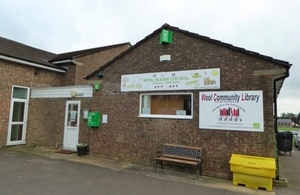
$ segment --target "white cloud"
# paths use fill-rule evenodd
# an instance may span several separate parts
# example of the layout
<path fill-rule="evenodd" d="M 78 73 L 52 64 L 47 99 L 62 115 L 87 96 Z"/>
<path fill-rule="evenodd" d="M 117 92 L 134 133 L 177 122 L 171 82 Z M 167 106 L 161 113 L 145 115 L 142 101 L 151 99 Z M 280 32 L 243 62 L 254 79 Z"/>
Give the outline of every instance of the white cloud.
<path fill-rule="evenodd" d="M 165 23 L 196 33 L 266 55 L 290 62 L 293 66 L 290 71 L 291 75 L 285 82 L 278 99 L 278 109 L 282 112 L 300 112 L 299 80 L 297 75 L 300 71 L 300 60 L 299 56 L 300 46 L 300 28 L 298 24 L 300 1 L 296 0 L 254 0 L 250 1 L 232 0 L 216 0 L 212 1 L 204 0 L 155 0 L 151 1 L 145 0 L 116 0 L 112 1 L 98 0 L 18 0 L 0 1 L 0 36 L 10 39 L 35 47 L 56 53 L 71 51 L 131 41 L 132 45 L 151 33 Z"/>

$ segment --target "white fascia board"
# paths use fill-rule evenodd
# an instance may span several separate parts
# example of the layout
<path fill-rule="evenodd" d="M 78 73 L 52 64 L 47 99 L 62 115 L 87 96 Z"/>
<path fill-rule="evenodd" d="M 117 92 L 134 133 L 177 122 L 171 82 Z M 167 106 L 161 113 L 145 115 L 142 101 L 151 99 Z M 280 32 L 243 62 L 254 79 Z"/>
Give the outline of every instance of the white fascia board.
<path fill-rule="evenodd" d="M 56 72 L 62 73 L 66 73 L 66 70 L 56 69 L 51 67 L 47 67 L 47 66 L 35 63 L 22 60 L 14 58 L 1 55 L 0 54 L 0 59 L 21 64 L 34 67 L 42 69 L 44 69 Z"/>
<path fill-rule="evenodd" d="M 93 86 L 91 85 L 79 85 L 77 86 L 71 86 L 51 87 L 35 87 L 31 88 L 31 98 L 61 98 L 80 97 L 84 98 L 87 97 L 93 97 Z"/>

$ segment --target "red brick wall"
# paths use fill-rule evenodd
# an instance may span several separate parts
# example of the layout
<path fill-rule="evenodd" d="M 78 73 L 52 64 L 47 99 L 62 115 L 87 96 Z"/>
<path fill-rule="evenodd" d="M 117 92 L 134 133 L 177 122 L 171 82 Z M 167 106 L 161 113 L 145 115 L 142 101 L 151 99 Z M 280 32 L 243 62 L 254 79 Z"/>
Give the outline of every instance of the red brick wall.
<path fill-rule="evenodd" d="M 75 59 L 75 61 L 80 63 L 76 66 L 76 76 L 75 85 L 82 85 L 87 83 L 87 82 L 84 78 L 103 65 L 114 58 L 116 56 L 130 47 L 130 44 L 125 45 L 107 50 L 89 55 L 88 55 Z"/>
<path fill-rule="evenodd" d="M 77 66 L 71 63 L 72 64 L 68 64 L 67 74 L 65 74 L 65 77 L 63 83 L 64 86 L 71 86 L 75 85 L 76 77 L 76 72 Z"/>
<path fill-rule="evenodd" d="M 159 45 L 159 36 L 154 36 L 104 70 L 103 84 L 100 91 L 96 92 L 91 104 L 92 109 L 108 115 L 108 123 L 103 125 L 99 128 L 91 131 L 90 149 L 92 154 L 105 156 L 116 159 L 146 164 L 154 164 L 153 157 L 156 151 L 160 149 L 164 142 L 203 147 L 203 175 L 227 178 L 231 177 L 229 162 L 232 153 L 270 157 L 274 157 L 274 138 L 273 133 L 274 125 L 272 112 L 273 100 L 273 83 L 272 76 L 254 76 L 252 71 L 259 70 L 276 69 L 283 68 L 265 61 L 219 46 L 207 42 L 192 38 L 177 32 L 173 32 L 173 43 L 169 45 Z M 194 97 L 193 120 L 138 118 L 140 93 L 134 92 L 120 93 L 120 79 L 122 74 L 132 74 L 152 72 L 188 70 L 208 68 L 221 68 L 221 91 L 242 90 L 263 90 L 264 102 L 264 125 L 265 131 L 261 133 L 233 131 L 199 129 L 199 90 L 189 90 L 184 92 L 193 92 Z M 159 56 L 165 54 L 171 54 L 171 62 L 165 63 L 159 63 Z"/>
<path fill-rule="evenodd" d="M 89 137 L 90 131 L 87 127 L 87 121 L 82 119 L 82 115 L 83 109 L 90 109 L 89 102 L 92 102 L 92 98 L 83 98 L 77 97 L 75 98 L 49 98 L 43 99 L 39 98 L 35 99 L 31 99 L 30 119 L 29 123 L 30 129 L 27 135 L 27 142 L 31 144 L 42 145 L 51 147 L 55 147 L 57 146 L 61 148 L 63 145 L 64 128 L 65 112 L 65 105 L 67 100 L 81 100 L 81 117 L 79 135 L 79 142 L 84 142 L 89 143 Z M 94 71 L 120 53 L 127 49 L 130 45 L 130 44 L 115 48 L 105 51 L 88 55 L 74 60 L 79 64 L 75 65 L 73 64 L 69 65 L 68 70 L 64 77 L 61 81 L 64 86 L 82 85 L 86 85 L 87 81 L 83 78 L 89 74 Z"/>
<path fill-rule="evenodd" d="M 31 107 L 35 110 L 31 109 L 29 123 L 28 121 L 29 130 L 27 133 L 27 143 L 35 145 L 47 146 L 53 148 L 57 147 L 62 148 L 63 146 L 64 128 L 65 116 L 66 102 L 69 100 L 80 100 L 81 102 L 79 134 L 79 142 L 89 143 L 89 138 L 90 130 L 87 126 L 87 120 L 83 120 L 83 109 L 90 108 L 89 104 L 90 98 L 47 98 L 45 99 L 35 98 L 30 101 Z"/>
<path fill-rule="evenodd" d="M 60 86 L 62 83 L 63 73 L 58 73 L 42 70 L 27 66 L 5 61 L 0 60 L 0 102 L 1 100 L 0 111 L 1 118 L 0 127 L 0 146 L 4 145 L 6 144 L 8 127 L 9 115 L 10 111 L 11 95 L 12 86 L 17 85 L 26 87 L 47 86 Z M 29 110 L 31 109 L 31 105 L 29 100 Z M 30 115 L 29 113 L 28 123 L 30 123 Z M 35 109 L 30 111 L 35 112 Z"/>
<path fill-rule="evenodd" d="M 35 145 L 50 146 L 55 148 L 56 144 L 61 144 L 63 141 L 63 135 L 65 108 L 65 101 L 58 99 L 34 99 L 36 98 L 30 100 L 30 111 L 28 123 L 27 139 L 27 143 Z"/>

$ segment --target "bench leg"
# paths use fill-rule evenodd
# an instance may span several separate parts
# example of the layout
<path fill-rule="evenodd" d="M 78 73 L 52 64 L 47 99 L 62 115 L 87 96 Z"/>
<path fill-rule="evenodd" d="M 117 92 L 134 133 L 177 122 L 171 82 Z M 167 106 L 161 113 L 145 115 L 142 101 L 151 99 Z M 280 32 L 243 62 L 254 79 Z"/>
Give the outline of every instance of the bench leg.
<path fill-rule="evenodd" d="M 200 176 L 202 176 L 202 166 L 201 162 L 199 166 L 200 170 Z"/>
<path fill-rule="evenodd" d="M 197 178 L 198 180 L 198 175 L 202 176 L 202 168 L 201 163 L 197 165 Z"/>
<path fill-rule="evenodd" d="M 157 172 L 157 166 L 159 162 L 159 160 L 156 160 L 155 168 L 155 172 Z"/>
<path fill-rule="evenodd" d="M 163 169 L 163 164 L 161 160 L 156 160 L 155 171 L 156 173 L 157 169 L 157 165 L 160 164 L 161 165 L 161 169 Z"/>

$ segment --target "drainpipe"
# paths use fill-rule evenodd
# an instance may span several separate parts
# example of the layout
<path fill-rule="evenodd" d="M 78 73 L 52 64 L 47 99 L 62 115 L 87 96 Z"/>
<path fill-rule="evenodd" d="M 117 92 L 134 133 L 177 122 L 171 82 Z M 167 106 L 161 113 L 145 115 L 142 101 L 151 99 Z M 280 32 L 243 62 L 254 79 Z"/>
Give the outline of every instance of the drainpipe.
<path fill-rule="evenodd" d="M 274 89 L 274 107 L 275 123 L 275 133 L 279 132 L 278 131 L 277 118 L 277 101 L 276 86 L 276 82 L 277 82 L 286 78 L 289 77 L 289 71 L 287 68 L 287 72 L 284 75 L 284 76 L 274 79 L 273 83 Z"/>
<path fill-rule="evenodd" d="M 274 79 L 273 83 L 274 89 L 273 97 L 274 99 L 274 116 L 275 122 L 274 126 L 276 128 L 274 129 L 275 133 L 276 145 L 277 143 L 278 131 L 277 114 L 277 98 L 276 87 L 276 83 L 281 80 L 283 80 L 288 77 L 289 77 L 289 70 L 287 67 L 286 72 L 283 76 L 282 76 L 278 78 Z M 275 160 L 276 160 L 276 162 L 277 169 L 276 169 L 277 171 L 276 176 L 276 180 L 279 180 L 279 159 L 277 154 Z M 277 144 L 276 147 L 277 149 Z M 275 152 L 277 153 L 277 151 Z"/>

